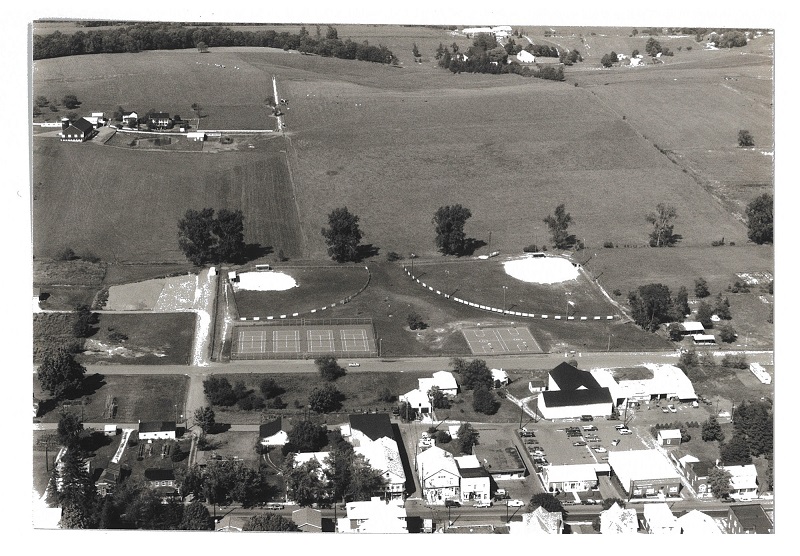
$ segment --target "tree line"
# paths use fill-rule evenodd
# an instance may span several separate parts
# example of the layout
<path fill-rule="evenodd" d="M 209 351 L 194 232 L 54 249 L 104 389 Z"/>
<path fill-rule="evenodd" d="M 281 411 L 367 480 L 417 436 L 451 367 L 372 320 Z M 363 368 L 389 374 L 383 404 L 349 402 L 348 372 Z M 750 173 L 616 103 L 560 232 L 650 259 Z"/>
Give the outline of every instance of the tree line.
<path fill-rule="evenodd" d="M 374 46 L 365 41 L 359 43 L 348 39 L 341 41 L 335 28 L 329 26 L 324 37 L 318 27 L 316 36 L 312 36 L 303 26 L 298 33 L 271 30 L 257 31 L 246 31 L 222 26 L 200 27 L 179 23 L 161 23 L 142 22 L 113 28 L 84 31 L 68 34 L 57 31 L 46 35 L 33 36 L 32 55 L 34 60 L 86 54 L 137 52 L 152 50 L 170 50 L 194 48 L 200 43 L 213 47 L 243 46 L 279 48 L 330 57 L 376 62 L 389 64 L 397 60 L 392 52 L 382 45 Z"/>

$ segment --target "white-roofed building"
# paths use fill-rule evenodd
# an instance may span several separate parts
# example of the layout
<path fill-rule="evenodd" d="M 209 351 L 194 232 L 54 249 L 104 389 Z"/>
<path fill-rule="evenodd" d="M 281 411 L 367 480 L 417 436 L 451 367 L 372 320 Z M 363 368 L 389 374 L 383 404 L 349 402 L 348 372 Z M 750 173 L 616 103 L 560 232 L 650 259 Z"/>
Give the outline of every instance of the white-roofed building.
<path fill-rule="evenodd" d="M 612 506 L 600 513 L 600 534 L 629 534 L 638 532 L 638 517 L 635 509 L 631 508 L 626 509 L 621 507 L 616 501 Z"/>
<path fill-rule="evenodd" d="M 628 495 L 633 498 L 655 497 L 661 495 L 665 497 L 678 497 L 681 486 L 681 479 L 679 473 L 662 454 L 655 450 L 631 450 L 629 451 L 611 451 L 608 455 L 608 463 Z"/>
<path fill-rule="evenodd" d="M 694 321 L 687 321 L 682 323 L 682 331 L 684 336 L 691 335 L 700 334 L 704 334 L 705 330 L 702 323 Z"/>
<path fill-rule="evenodd" d="M 675 398 L 682 400 L 696 400 L 697 396 L 691 382 L 685 374 L 679 367 L 668 364 L 648 364 L 641 365 L 652 372 L 653 378 L 616 381 L 612 373 L 613 369 L 594 369 L 590 371 L 599 385 L 609 388 L 609 390 L 616 406 L 622 405 L 627 401 L 644 401 Z"/>
<path fill-rule="evenodd" d="M 657 440 L 659 445 L 665 447 L 678 447 L 681 443 L 682 436 L 679 429 L 659 429 L 657 435 Z"/>
<path fill-rule="evenodd" d="M 535 63 L 535 56 L 531 53 L 525 50 L 522 50 L 516 54 L 517 60 L 521 63 Z"/>
<path fill-rule="evenodd" d="M 317 472 L 318 478 L 324 479 L 324 471 L 329 467 L 325 462 L 330 452 L 306 452 L 304 453 L 298 453 L 294 454 L 294 467 L 297 467 L 306 463 L 312 460 L 314 460 L 318 462 L 320 466 Z"/>
<path fill-rule="evenodd" d="M 445 500 L 452 499 L 460 499 L 460 474 L 457 464 L 453 455 L 437 446 L 434 446 L 416 455 L 418 475 L 423 497 L 429 504 L 444 504 Z"/>
<path fill-rule="evenodd" d="M 347 502 L 345 506 L 346 516 L 337 520 L 337 532 L 342 533 L 375 533 L 384 534 L 407 533 L 406 511 L 401 500 L 385 501 L 378 497 L 372 497 L 370 501 Z"/>
<path fill-rule="evenodd" d="M 646 503 L 643 509 L 643 521 L 646 532 L 650 534 L 680 534 L 681 530 L 676 518 L 672 513 L 666 503 Z"/>
<path fill-rule="evenodd" d="M 492 34 L 492 28 L 488 27 L 474 27 L 470 28 L 464 28 L 462 31 L 463 34 L 470 38 L 472 38 L 480 34 Z"/>
<path fill-rule="evenodd" d="M 410 407 L 417 411 L 417 413 L 420 417 L 431 413 L 432 407 L 429 396 L 424 392 L 419 389 L 415 389 L 399 396 L 399 401 L 407 403 Z"/>
<path fill-rule="evenodd" d="M 553 465 L 543 466 L 541 471 L 543 486 L 548 490 L 554 490 L 556 489 L 567 492 L 583 492 L 588 491 L 596 487 L 599 483 L 598 474 L 610 475 L 610 468 L 608 464 L 569 464 L 567 465 Z"/>
<path fill-rule="evenodd" d="M 503 369 L 491 369 L 492 379 L 495 387 L 501 386 L 500 387 L 508 385 L 510 381 L 507 371 L 506 373 Z"/>
<path fill-rule="evenodd" d="M 759 363 L 751 363 L 749 367 L 751 372 L 764 384 L 771 384 L 771 377 L 764 367 Z"/>
<path fill-rule="evenodd" d="M 695 334 L 691 336 L 695 345 L 711 345 L 716 344 L 715 336 L 706 334 Z"/>
<path fill-rule="evenodd" d="M 372 468 L 383 472 L 383 476 L 386 482 L 385 491 L 390 498 L 402 498 L 405 488 L 406 479 L 396 441 L 382 436 L 377 440 L 355 448 L 355 452 L 364 456 L 366 460 Z"/>
<path fill-rule="evenodd" d="M 563 517 L 561 512 L 550 512 L 539 506 L 533 512 L 527 513 L 522 515 L 522 521 L 512 521 L 508 523 L 509 530 L 509 534 L 562 534 L 563 530 Z"/>
<path fill-rule="evenodd" d="M 442 393 L 450 397 L 456 396 L 458 392 L 458 385 L 454 376 L 450 371 L 439 371 L 434 373 L 433 373 L 431 378 L 424 378 L 418 379 L 418 389 L 427 394 L 433 386 L 437 386 Z"/>
<path fill-rule="evenodd" d="M 757 490 L 758 486 L 757 479 L 757 471 L 754 464 L 749 464 L 745 465 L 723 466 L 721 468 L 730 473 L 731 477 L 730 483 L 731 489 L 731 498 L 738 500 L 749 500 L 757 497 Z"/>
<path fill-rule="evenodd" d="M 723 534 L 716 521 L 708 515 L 696 509 L 695 509 L 677 518 L 677 523 L 681 530 L 682 534 Z"/>
<path fill-rule="evenodd" d="M 468 455 L 454 458 L 456 462 L 460 477 L 460 483 L 461 499 L 465 501 L 489 501 L 491 498 L 491 484 L 490 475 L 486 469 L 481 465 L 476 456 L 472 455 Z"/>

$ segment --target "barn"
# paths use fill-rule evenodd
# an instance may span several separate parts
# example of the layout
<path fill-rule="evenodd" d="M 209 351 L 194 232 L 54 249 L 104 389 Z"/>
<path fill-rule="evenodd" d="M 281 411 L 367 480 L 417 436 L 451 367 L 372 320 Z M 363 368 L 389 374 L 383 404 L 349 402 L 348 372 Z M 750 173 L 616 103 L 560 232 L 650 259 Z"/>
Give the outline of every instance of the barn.
<path fill-rule="evenodd" d="M 172 421 L 167 422 L 140 422 L 138 434 L 140 440 L 170 439 L 173 440 L 176 438 L 176 422 Z"/>

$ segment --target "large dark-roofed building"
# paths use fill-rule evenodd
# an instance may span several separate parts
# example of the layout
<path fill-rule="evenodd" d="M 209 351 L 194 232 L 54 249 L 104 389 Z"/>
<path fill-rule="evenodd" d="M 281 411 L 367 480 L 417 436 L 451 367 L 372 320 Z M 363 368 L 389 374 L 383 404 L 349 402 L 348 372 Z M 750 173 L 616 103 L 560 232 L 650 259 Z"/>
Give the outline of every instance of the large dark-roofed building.
<path fill-rule="evenodd" d="M 760 504 L 742 504 L 740 505 L 731 505 L 729 508 L 727 531 L 730 534 L 772 534 L 774 531 L 774 524 Z"/>
<path fill-rule="evenodd" d="M 609 416 L 613 410 L 613 401 L 609 388 L 601 386 L 590 372 L 580 370 L 568 363 L 561 363 L 548 374 L 548 390 L 539 394 L 537 409 L 544 419 L 576 418 L 583 415 L 602 416 Z"/>
<path fill-rule="evenodd" d="M 394 435 L 389 415 L 385 413 L 376 413 L 372 414 L 353 414 L 349 416 L 350 428 L 361 432 L 371 440 L 375 441 L 382 437 L 394 439 Z"/>

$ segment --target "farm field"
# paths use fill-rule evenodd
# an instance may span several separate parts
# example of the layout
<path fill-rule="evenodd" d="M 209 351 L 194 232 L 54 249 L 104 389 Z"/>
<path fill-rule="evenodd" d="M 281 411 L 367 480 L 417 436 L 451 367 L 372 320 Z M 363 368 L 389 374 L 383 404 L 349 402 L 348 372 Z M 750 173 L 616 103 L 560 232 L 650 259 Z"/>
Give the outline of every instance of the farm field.
<path fill-rule="evenodd" d="M 279 142 L 266 142 L 264 151 L 230 152 L 220 155 L 201 153 L 183 153 L 107 148 L 92 144 L 65 144 L 51 138 L 36 138 L 34 144 L 33 248 L 36 258 L 54 257 L 62 248 L 69 247 L 79 253 L 88 249 L 104 261 L 117 262 L 181 263 L 186 260 L 178 245 L 177 223 L 187 210 L 207 207 L 241 209 L 244 214 L 246 242 L 262 252 L 282 249 L 288 257 L 300 253 L 301 244 L 285 162 Z M 119 167 L 137 168 L 120 183 Z M 75 222 L 91 219 L 92 226 L 76 226 Z M 126 218 L 118 218 L 119 207 L 125 207 Z M 56 206 L 59 211 L 59 218 L 49 217 Z"/>
<path fill-rule="evenodd" d="M 134 423 L 138 421 L 176 421 L 176 403 L 179 416 L 188 385 L 188 377 L 171 375 L 96 375 L 87 375 L 86 379 L 93 388 L 92 392 L 83 397 L 84 405 L 80 406 L 80 400 L 76 401 L 70 406 L 63 406 L 68 410 L 82 413 L 84 422 Z M 41 390 L 37 378 L 33 375 L 33 391 L 38 400 L 48 400 L 48 395 Z M 41 422 L 53 423 L 58 421 L 59 411 L 52 410 L 40 417 Z M 106 410 L 107 402 L 116 397 L 117 410 L 115 419 L 110 418 Z"/>

